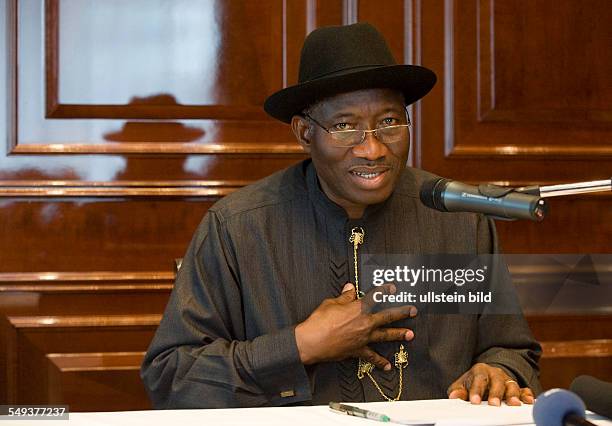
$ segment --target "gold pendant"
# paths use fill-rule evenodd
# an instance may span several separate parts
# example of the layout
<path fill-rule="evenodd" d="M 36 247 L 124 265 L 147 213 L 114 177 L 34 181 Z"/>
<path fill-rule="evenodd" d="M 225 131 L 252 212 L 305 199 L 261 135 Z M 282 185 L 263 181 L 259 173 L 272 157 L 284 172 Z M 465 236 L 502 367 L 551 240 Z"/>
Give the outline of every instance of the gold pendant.
<path fill-rule="evenodd" d="M 404 368 L 408 365 L 408 355 L 406 351 L 405 352 L 404 347 L 405 346 L 401 345 L 400 346 L 399 352 L 396 352 L 394 357 L 395 363 L 396 368 L 400 369 L 400 370 Z"/>
<path fill-rule="evenodd" d="M 360 227 L 356 227 L 351 229 L 351 235 L 349 239 L 349 242 L 353 243 L 354 268 L 355 280 L 355 290 L 357 299 L 360 299 L 364 297 L 364 292 L 360 290 L 359 285 L 358 267 L 357 252 L 360 244 L 364 242 L 365 231 Z"/>
<path fill-rule="evenodd" d="M 364 235 L 365 233 L 362 227 L 356 227 L 351 229 L 351 235 L 349 239 L 349 242 L 353 243 L 354 247 L 356 247 L 361 244 L 362 244 L 364 240 Z"/>
<path fill-rule="evenodd" d="M 360 357 L 359 362 L 358 371 L 357 375 L 360 380 L 364 378 L 365 376 L 370 374 L 374 367 L 375 366 L 371 363 L 366 361 L 363 361 Z"/>

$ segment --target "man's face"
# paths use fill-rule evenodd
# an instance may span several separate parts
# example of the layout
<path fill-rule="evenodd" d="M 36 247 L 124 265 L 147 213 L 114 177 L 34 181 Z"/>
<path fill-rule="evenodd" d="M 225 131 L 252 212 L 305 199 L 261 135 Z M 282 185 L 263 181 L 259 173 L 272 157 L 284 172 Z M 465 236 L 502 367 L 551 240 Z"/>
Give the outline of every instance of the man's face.
<path fill-rule="evenodd" d="M 294 130 L 305 149 L 310 154 L 323 190 L 330 199 L 345 209 L 351 218 L 360 218 L 367 205 L 381 203 L 391 195 L 401 171 L 405 168 L 410 145 L 408 128 L 404 128 L 400 141 L 388 144 L 383 143 L 372 133 L 366 133 L 364 142 L 354 147 L 335 147 L 331 135 L 310 121 L 299 118 L 308 129 L 302 128 L 300 139 L 299 125 L 294 121 Z M 323 100 L 308 111 L 310 116 L 329 130 L 361 129 L 366 130 L 407 123 L 407 117 L 402 95 L 398 92 L 388 89 L 367 89 L 342 94 Z"/>

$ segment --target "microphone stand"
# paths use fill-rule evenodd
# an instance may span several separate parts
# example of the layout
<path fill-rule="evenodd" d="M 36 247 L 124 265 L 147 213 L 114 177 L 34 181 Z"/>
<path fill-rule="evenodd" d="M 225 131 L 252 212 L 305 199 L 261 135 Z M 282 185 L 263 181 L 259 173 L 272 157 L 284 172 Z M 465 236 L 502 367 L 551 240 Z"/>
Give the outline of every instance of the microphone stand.
<path fill-rule="evenodd" d="M 543 198 L 561 196 L 598 192 L 612 191 L 612 179 L 602 180 L 564 184 L 544 186 L 530 186 L 517 188 L 513 191 L 521 193 L 538 196 Z"/>

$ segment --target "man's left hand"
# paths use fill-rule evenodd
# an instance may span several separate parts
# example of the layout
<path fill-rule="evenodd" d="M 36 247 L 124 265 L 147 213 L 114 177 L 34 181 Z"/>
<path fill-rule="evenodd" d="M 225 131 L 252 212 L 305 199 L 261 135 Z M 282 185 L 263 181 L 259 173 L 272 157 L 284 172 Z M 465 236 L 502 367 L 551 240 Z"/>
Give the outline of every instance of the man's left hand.
<path fill-rule="evenodd" d="M 469 400 L 473 404 L 480 404 L 483 399 L 487 399 L 489 405 L 500 406 L 503 400 L 507 405 L 518 406 L 523 402 L 529 404 L 533 404 L 534 400 L 533 393 L 529 387 L 522 388 L 500 368 L 483 363 L 477 363 L 469 370 L 453 383 L 449 387 L 447 392 L 450 399 L 456 399 Z"/>

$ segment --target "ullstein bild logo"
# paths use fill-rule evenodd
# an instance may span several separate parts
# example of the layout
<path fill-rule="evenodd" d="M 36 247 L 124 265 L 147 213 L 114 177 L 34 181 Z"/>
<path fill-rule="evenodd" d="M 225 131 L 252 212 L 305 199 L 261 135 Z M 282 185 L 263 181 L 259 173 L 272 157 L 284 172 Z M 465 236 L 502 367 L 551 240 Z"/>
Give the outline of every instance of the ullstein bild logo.
<path fill-rule="evenodd" d="M 375 286 L 380 286 L 390 282 L 397 283 L 405 283 L 412 287 L 420 283 L 452 283 L 458 286 L 462 286 L 467 283 L 480 283 L 485 282 L 487 266 L 475 269 L 467 268 L 457 269 L 427 268 L 423 266 L 419 268 L 413 268 L 406 266 L 396 266 L 395 268 L 389 269 L 374 269 L 372 275 L 372 284 Z"/>
<path fill-rule="evenodd" d="M 377 303 L 437 303 L 490 303 L 494 300 L 491 291 L 468 292 L 467 294 L 460 294 L 456 292 L 449 294 L 430 291 L 423 294 L 419 294 L 403 291 L 398 294 L 385 294 L 381 291 L 377 291 L 372 294 L 373 300 Z"/>

